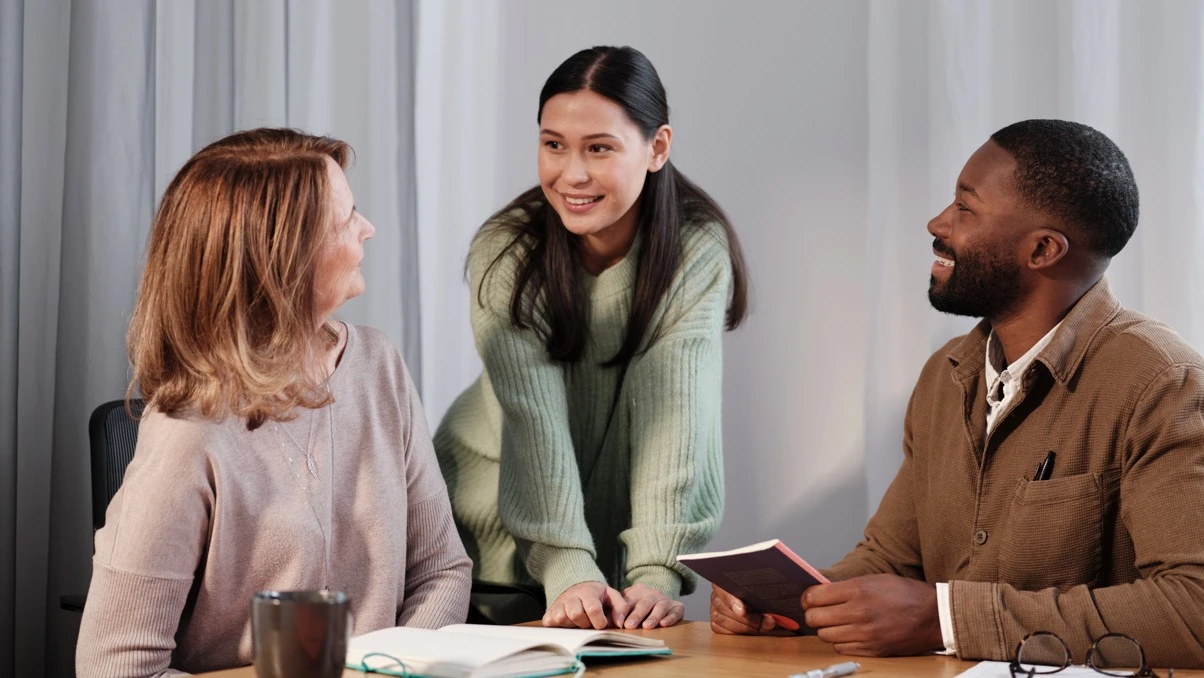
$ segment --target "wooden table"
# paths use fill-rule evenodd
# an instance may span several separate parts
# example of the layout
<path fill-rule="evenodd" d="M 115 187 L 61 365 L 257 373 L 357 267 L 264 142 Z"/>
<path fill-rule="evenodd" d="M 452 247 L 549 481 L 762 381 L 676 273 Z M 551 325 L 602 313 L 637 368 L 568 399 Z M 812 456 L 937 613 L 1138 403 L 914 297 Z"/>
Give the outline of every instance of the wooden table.
<path fill-rule="evenodd" d="M 754 678 L 785 678 L 789 674 L 851 660 L 859 661 L 863 667 L 855 676 L 950 678 L 976 664 L 945 656 L 929 656 L 877 659 L 844 657 L 833 652 L 830 647 L 814 637 L 743 637 L 715 635 L 704 622 L 686 622 L 667 629 L 631 632 L 662 639 L 674 651 L 672 656 L 620 662 L 587 663 L 587 676 L 622 676 L 626 678 L 657 678 L 739 676 Z M 202 675 L 211 678 L 255 678 L 253 666 Z M 1204 671 L 1177 671 L 1176 676 L 1204 678 Z M 348 670 L 343 673 L 344 678 L 361 678 L 369 674 Z M 1165 670 L 1158 673 L 1165 678 Z"/>
<path fill-rule="evenodd" d="M 814 637 L 770 637 L 728 636 L 713 634 L 706 622 L 684 622 L 672 628 L 629 632 L 662 639 L 673 651 L 673 656 L 624 661 L 587 663 L 587 676 L 622 676 L 626 678 L 658 678 L 740 676 L 751 678 L 785 678 L 790 674 L 847 661 L 858 661 L 862 667 L 853 677 L 876 676 L 902 678 L 951 678 L 973 666 L 978 662 L 962 661 L 952 657 L 935 655 L 894 658 L 857 658 L 838 655 L 826 644 Z M 255 678 L 254 667 L 247 667 L 203 674 L 206 678 Z M 1176 671 L 1176 678 L 1204 678 L 1204 671 Z M 343 678 L 361 678 L 374 675 L 345 669 Z M 1165 678 L 1166 672 L 1159 667 L 1157 673 Z"/>

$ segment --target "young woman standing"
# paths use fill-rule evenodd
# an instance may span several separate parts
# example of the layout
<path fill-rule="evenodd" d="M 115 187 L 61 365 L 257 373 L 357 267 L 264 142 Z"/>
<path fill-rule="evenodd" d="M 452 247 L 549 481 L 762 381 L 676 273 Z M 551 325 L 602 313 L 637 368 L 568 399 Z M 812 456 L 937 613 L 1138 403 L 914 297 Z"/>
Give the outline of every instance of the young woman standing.
<path fill-rule="evenodd" d="M 598 47 L 575 53 L 550 75 L 539 97 L 539 185 L 517 197 L 485 223 L 472 244 L 467 266 L 472 293 L 471 321 L 485 373 L 454 402 L 435 436 L 436 451 L 451 494 L 454 514 L 479 580 L 541 586 L 550 605 L 523 612 L 478 595 L 477 610 L 500 623 L 540 617 L 553 626 L 649 628 L 674 624 L 684 615 L 678 597 L 694 589 L 694 578 L 675 556 L 703 548 L 717 529 L 724 505 L 721 427 L 722 331 L 738 326 L 746 312 L 746 274 L 740 247 L 728 219 L 711 197 L 676 170 L 670 161 L 671 136 L 665 92 L 654 67 L 642 53 L 629 47 Z"/>

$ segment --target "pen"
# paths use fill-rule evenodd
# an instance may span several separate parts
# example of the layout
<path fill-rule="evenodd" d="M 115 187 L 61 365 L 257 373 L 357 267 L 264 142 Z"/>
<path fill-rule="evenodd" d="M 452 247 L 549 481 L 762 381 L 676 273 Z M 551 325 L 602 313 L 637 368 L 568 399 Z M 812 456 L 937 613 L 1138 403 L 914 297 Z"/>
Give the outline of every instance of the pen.
<path fill-rule="evenodd" d="M 842 676 L 848 676 L 855 672 L 860 668 L 860 664 L 855 662 L 847 662 L 836 664 L 823 669 L 815 669 L 804 672 L 789 675 L 787 678 L 836 678 Z"/>
<path fill-rule="evenodd" d="M 1039 464 L 1033 478 L 1034 481 L 1046 481 L 1051 477 L 1056 454 L 1051 450 L 1047 455 L 1044 461 Z"/>

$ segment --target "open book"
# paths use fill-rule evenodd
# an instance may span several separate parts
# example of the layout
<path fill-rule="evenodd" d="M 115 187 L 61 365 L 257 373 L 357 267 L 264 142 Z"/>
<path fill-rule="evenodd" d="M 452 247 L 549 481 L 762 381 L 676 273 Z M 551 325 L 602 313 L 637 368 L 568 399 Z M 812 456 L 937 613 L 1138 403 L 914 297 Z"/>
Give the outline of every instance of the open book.
<path fill-rule="evenodd" d="M 352 669 L 415 678 L 531 678 L 572 672 L 578 669 L 580 659 L 590 657 L 613 657 L 672 654 L 661 640 L 612 630 L 595 631 L 575 629 L 458 624 L 433 630 L 398 627 L 382 629 L 351 638 L 345 666 Z"/>
<path fill-rule="evenodd" d="M 681 555 L 677 559 L 708 580 L 740 599 L 755 611 L 773 616 L 781 628 L 808 633 L 801 604 L 801 595 L 806 588 L 816 584 L 829 583 L 828 579 L 779 540 L 775 539 L 730 551 Z"/>

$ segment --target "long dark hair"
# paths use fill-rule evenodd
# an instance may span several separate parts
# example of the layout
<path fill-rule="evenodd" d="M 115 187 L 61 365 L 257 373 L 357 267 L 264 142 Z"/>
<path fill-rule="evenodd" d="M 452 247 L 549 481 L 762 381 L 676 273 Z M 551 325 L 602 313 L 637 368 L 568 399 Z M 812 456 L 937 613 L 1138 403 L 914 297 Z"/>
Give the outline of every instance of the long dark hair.
<path fill-rule="evenodd" d="M 574 363 L 583 357 L 588 331 L 587 306 L 576 257 L 576 236 L 566 229 L 556 211 L 548 203 L 539 185 L 520 195 L 496 213 L 481 228 L 502 227 L 514 231 L 515 236 L 482 277 L 477 291 L 478 303 L 483 303 L 482 292 L 489 273 L 507 253 L 522 242 L 525 249 L 517 269 L 510 305 L 510 321 L 518 329 L 532 328 L 541 334 L 550 357 L 557 362 Z M 644 243 L 637 269 L 636 286 L 625 338 L 618 352 L 604 365 L 626 365 L 636 353 L 657 309 L 680 265 L 682 225 L 719 223 L 726 237 L 732 269 L 732 294 L 726 311 L 726 329 L 735 329 L 747 315 L 747 273 L 742 251 L 732 225 L 716 201 L 667 162 L 658 172 L 648 172 L 639 200 L 637 229 L 643 232 Z M 558 94 L 590 90 L 619 104 L 647 142 L 670 120 L 666 94 L 655 68 L 645 55 L 631 47 L 606 47 L 584 49 L 564 61 L 549 77 L 540 94 L 538 122 L 547 101 Z M 537 300 L 542 303 L 541 323 L 535 320 Z"/>

